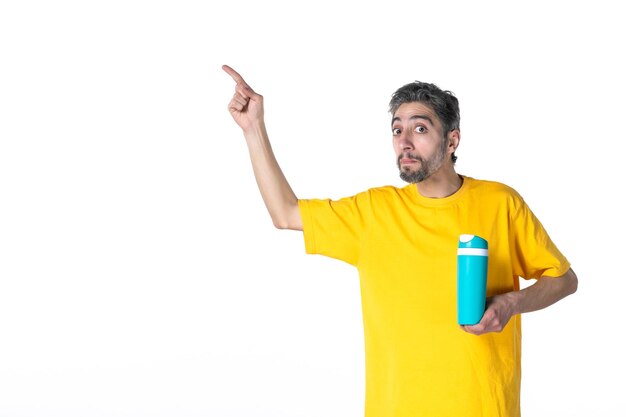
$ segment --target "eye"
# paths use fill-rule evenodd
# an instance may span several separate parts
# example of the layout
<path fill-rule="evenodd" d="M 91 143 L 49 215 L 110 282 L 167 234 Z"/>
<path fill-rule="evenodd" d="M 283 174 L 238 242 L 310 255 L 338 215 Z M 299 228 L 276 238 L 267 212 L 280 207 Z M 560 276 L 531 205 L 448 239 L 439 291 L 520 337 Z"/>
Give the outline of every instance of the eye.
<path fill-rule="evenodd" d="M 427 129 L 423 126 L 417 126 L 415 129 L 416 132 L 419 133 L 426 133 Z"/>
<path fill-rule="evenodd" d="M 394 135 L 399 135 L 401 132 L 400 128 L 393 128 L 392 131 L 393 135 L 396 136 Z"/>

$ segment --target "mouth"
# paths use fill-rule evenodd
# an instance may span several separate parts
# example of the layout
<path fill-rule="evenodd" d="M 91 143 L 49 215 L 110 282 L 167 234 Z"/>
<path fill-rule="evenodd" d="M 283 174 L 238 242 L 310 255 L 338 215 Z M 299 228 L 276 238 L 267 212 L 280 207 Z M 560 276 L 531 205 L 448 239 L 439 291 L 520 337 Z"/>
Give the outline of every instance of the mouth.
<path fill-rule="evenodd" d="M 403 165 L 412 164 L 418 162 L 417 160 L 413 159 L 405 158 L 403 158 L 400 160 L 400 164 Z"/>

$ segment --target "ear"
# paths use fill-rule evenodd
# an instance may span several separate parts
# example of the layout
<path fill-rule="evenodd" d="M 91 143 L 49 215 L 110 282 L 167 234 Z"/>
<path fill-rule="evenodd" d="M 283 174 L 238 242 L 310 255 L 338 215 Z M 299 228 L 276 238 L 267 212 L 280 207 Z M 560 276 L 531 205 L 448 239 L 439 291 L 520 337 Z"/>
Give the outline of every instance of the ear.
<path fill-rule="evenodd" d="M 455 152 L 458 147 L 460 143 L 461 136 L 460 131 L 459 129 L 455 129 L 449 132 L 448 133 L 448 153 L 451 154 Z"/>

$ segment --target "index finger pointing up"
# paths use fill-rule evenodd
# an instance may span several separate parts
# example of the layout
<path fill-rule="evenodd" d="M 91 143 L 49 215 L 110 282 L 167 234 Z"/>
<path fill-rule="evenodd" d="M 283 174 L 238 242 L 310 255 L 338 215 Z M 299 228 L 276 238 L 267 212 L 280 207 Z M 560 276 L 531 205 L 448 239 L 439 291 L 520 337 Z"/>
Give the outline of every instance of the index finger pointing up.
<path fill-rule="evenodd" d="M 249 86 L 242 77 L 242 76 L 233 69 L 227 65 L 223 65 L 222 68 L 225 72 L 229 74 L 237 84 L 242 84 L 249 88 L 251 88 Z"/>

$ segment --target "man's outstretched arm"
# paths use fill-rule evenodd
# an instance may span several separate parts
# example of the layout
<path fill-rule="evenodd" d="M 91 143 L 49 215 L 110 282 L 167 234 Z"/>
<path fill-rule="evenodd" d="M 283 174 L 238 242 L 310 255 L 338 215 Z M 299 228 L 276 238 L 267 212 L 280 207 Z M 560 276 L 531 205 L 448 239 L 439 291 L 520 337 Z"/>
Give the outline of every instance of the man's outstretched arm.
<path fill-rule="evenodd" d="M 242 129 L 248 148 L 256 180 L 264 202 L 275 226 L 280 229 L 302 230 L 302 222 L 298 205 L 298 200 L 285 177 L 273 153 L 265 127 L 264 118 L 263 97 L 255 92 L 251 88 L 237 72 L 225 64 L 222 68 L 236 81 L 235 93 L 228 106 L 229 111 L 235 121 Z"/>

